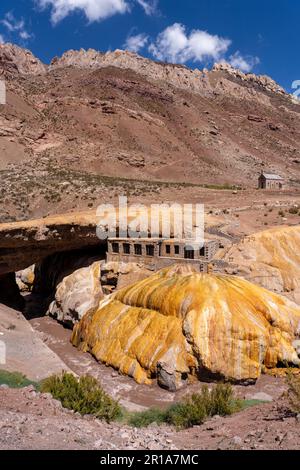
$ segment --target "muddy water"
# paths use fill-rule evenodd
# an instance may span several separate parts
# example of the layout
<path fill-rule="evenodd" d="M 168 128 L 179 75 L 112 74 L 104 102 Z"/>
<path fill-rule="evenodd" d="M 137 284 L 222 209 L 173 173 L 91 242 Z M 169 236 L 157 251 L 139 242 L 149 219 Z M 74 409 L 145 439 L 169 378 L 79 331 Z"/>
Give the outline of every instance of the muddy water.
<path fill-rule="evenodd" d="M 39 332 L 40 336 L 50 349 L 54 351 L 71 370 L 80 376 L 87 373 L 98 379 L 101 383 L 106 392 L 115 398 L 119 399 L 121 404 L 131 411 L 139 411 L 151 407 L 163 408 L 179 400 L 185 395 L 200 390 L 202 383 L 200 382 L 185 389 L 172 393 L 162 389 L 155 384 L 151 386 L 139 385 L 131 378 L 119 374 L 112 368 L 104 365 L 98 362 L 88 353 L 84 353 L 77 350 L 70 342 L 71 331 L 65 328 L 52 318 L 45 316 L 46 317 L 37 318 L 30 320 L 32 327 Z M 268 394 L 275 398 L 281 395 L 284 390 L 283 380 L 268 376 L 262 376 L 255 385 L 246 387 L 244 386 L 236 386 L 235 391 L 237 395 L 243 398 L 251 398 L 252 395 L 258 392 L 263 392 Z"/>

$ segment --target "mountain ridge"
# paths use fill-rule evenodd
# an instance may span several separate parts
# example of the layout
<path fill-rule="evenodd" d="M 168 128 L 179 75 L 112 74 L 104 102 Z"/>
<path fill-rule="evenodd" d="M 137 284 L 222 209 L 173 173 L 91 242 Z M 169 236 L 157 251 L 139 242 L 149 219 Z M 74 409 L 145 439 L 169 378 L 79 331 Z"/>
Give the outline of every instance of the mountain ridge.
<path fill-rule="evenodd" d="M 182 64 L 170 63 L 157 61 L 146 58 L 136 53 L 125 50 L 117 49 L 113 51 L 104 52 L 98 51 L 92 48 L 75 50 L 71 49 L 64 52 L 60 57 L 56 56 L 51 60 L 49 65 L 45 64 L 28 49 L 24 49 L 12 43 L 5 43 L 0 45 L 0 66 L 3 61 L 3 55 L 10 62 L 14 63 L 18 72 L 26 74 L 47 73 L 47 71 L 62 67 L 73 66 L 73 67 L 94 69 L 113 65 L 124 68 L 130 68 L 143 74 L 144 68 L 146 76 L 150 71 L 148 65 L 152 66 L 154 70 L 152 76 L 159 68 L 166 70 L 165 76 L 170 76 L 172 83 L 172 75 L 170 72 L 175 69 L 179 75 L 179 70 L 187 80 L 189 75 L 199 80 L 205 88 L 204 84 L 206 75 L 210 72 L 222 71 L 242 80 L 255 83 L 271 91 L 290 96 L 276 81 L 266 75 L 258 75 L 251 73 L 245 73 L 225 62 L 215 63 L 209 71 L 206 67 L 202 70 L 195 68 L 192 69 Z M 162 74 L 158 73 L 158 77 Z"/>

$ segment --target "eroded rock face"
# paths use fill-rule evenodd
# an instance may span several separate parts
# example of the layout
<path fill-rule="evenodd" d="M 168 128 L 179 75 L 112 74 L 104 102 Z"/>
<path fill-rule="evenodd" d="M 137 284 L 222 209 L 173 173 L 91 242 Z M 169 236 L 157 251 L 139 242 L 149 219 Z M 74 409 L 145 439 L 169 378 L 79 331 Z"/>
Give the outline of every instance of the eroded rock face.
<path fill-rule="evenodd" d="M 24 269 L 34 262 L 37 263 L 49 256 L 57 253 L 98 246 L 100 251 L 104 241 L 99 239 L 96 232 L 98 220 L 94 211 L 72 213 L 49 217 L 41 219 L 24 221 L 14 223 L 0 224 L 0 275 L 10 272 L 17 271 Z"/>
<path fill-rule="evenodd" d="M 29 267 L 16 273 L 16 281 L 20 291 L 23 292 L 30 292 L 32 289 L 34 284 L 35 276 L 35 265 L 33 265 Z"/>
<path fill-rule="evenodd" d="M 114 290 L 122 288 L 135 283 L 149 277 L 152 273 L 154 271 L 139 263 L 108 262 L 103 262 L 101 266 L 101 281 L 103 288 L 104 294 L 111 294 Z"/>
<path fill-rule="evenodd" d="M 101 261 L 92 264 L 91 266 L 82 268 L 76 271 L 70 275 L 64 278 L 57 288 L 54 301 L 50 305 L 48 313 L 67 325 L 73 326 L 76 322 L 82 318 L 85 313 L 91 309 L 95 309 L 99 305 L 99 301 L 103 298 L 103 294 L 100 280 L 101 274 Z"/>
<path fill-rule="evenodd" d="M 267 76 L 263 75 L 257 75 L 250 73 L 246 74 L 240 70 L 233 67 L 229 64 L 225 62 L 215 64 L 212 70 L 214 72 L 220 71 L 225 72 L 234 77 L 246 82 L 259 85 L 260 86 L 271 92 L 281 94 L 287 94 L 283 88 L 279 85 L 271 78 Z"/>
<path fill-rule="evenodd" d="M 198 274 L 189 266 L 175 266 L 165 269 L 138 283 L 123 289 L 103 300 L 96 309 L 88 312 L 74 328 L 72 338 L 73 344 L 85 351 L 90 351 L 99 361 L 112 366 L 122 373 L 133 377 L 139 383 L 151 383 L 153 379 L 157 379 L 160 385 L 174 391 L 190 381 L 210 376 L 218 379 L 222 377 L 239 382 L 255 381 L 260 375 L 263 368 L 274 368 L 277 364 L 285 362 L 300 365 L 300 360 L 292 343 L 300 333 L 300 308 L 288 300 L 240 278 L 229 276 Z"/>
<path fill-rule="evenodd" d="M 193 90 L 193 91 L 205 93 L 211 91 L 211 87 L 205 74 L 201 71 L 197 69 L 192 71 L 183 65 L 179 65 L 162 63 L 152 61 L 132 52 L 120 50 L 104 53 L 91 49 L 86 50 L 83 49 L 79 50 L 70 50 L 66 52 L 59 58 L 55 58 L 50 65 L 50 70 L 69 66 L 86 69 L 96 69 L 113 66 L 123 69 L 130 69 L 146 77 L 151 80 L 161 80 L 174 85 L 180 88 Z"/>
<path fill-rule="evenodd" d="M 252 282 L 278 293 L 285 295 L 297 303 L 300 303 L 300 226 L 283 227 L 267 230 L 247 237 L 240 243 L 232 247 L 226 256 L 226 261 L 233 261 L 237 266 L 237 272 L 245 277 Z"/>
<path fill-rule="evenodd" d="M 50 305 L 47 313 L 55 318 L 59 321 L 73 328 L 74 324 L 81 320 L 84 315 L 89 311 L 98 307 L 100 301 L 104 296 L 113 292 L 121 287 L 127 286 L 150 276 L 151 271 L 136 263 L 123 263 L 98 261 L 88 266 L 76 270 L 71 274 L 63 278 L 56 288 L 55 299 Z"/>
<path fill-rule="evenodd" d="M 252 85 L 255 84 L 266 90 L 283 95 L 287 95 L 284 89 L 268 76 L 258 76 L 254 74 L 246 74 L 227 63 L 216 63 L 210 73 L 206 68 L 202 71 L 197 69 L 191 70 L 183 65 L 158 62 L 152 61 L 133 52 L 121 50 L 117 50 L 104 53 L 91 49 L 81 49 L 79 50 L 70 50 L 66 52 L 59 58 L 54 58 L 51 63 L 50 70 L 65 67 L 73 67 L 87 69 L 97 69 L 112 66 L 126 69 L 130 69 L 147 76 L 148 79 L 157 80 L 161 80 L 174 85 L 179 88 L 193 90 L 194 92 L 208 95 L 212 93 L 213 87 L 210 78 L 216 72 L 224 73 L 241 81 L 246 82 Z"/>
<path fill-rule="evenodd" d="M 99 246 L 94 249 L 86 249 L 67 251 L 50 255 L 35 265 L 35 269 L 34 273 L 35 277 L 31 295 L 26 302 L 24 313 L 28 318 L 32 318 L 46 314 L 49 309 L 49 305 L 55 300 L 55 296 L 59 285 L 64 283 L 64 279 L 73 274 L 74 274 L 74 283 L 80 282 L 80 276 L 76 278 L 75 273 L 82 268 L 89 268 L 96 262 L 100 263 L 104 255 Z M 72 290 L 72 282 L 67 284 L 66 288 L 59 291 L 57 313 L 53 312 L 54 316 L 58 316 L 59 320 L 64 321 L 64 316 L 68 317 L 66 309 L 64 309 L 60 312 L 61 305 L 70 305 L 71 299 L 74 295 L 73 306 L 79 300 L 76 296 L 76 288 Z M 77 317 L 76 308 L 73 313 L 74 322 Z M 66 318 L 65 322 L 72 326 L 74 324 L 69 322 L 70 318 Z M 92 301 L 94 293 L 92 289 L 89 293 Z M 89 285 L 88 278 L 85 286 Z M 67 287 L 71 290 L 69 294 Z"/>

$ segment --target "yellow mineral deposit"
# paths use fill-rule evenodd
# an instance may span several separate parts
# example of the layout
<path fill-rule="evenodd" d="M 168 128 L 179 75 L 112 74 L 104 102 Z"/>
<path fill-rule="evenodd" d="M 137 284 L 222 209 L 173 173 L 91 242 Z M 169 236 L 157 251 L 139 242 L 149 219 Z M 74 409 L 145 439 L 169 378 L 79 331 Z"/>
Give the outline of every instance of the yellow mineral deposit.
<path fill-rule="evenodd" d="M 299 366 L 300 361 L 292 344 L 300 332 L 300 307 L 286 299 L 238 277 L 197 273 L 190 266 L 176 265 L 156 273 L 144 280 L 121 290 L 100 302 L 99 308 L 90 310 L 74 328 L 72 339 L 73 344 L 85 351 L 89 351 L 100 361 L 132 377 L 139 383 L 151 383 L 155 378 L 161 386 L 174 390 L 189 382 L 209 376 L 222 377 L 236 381 L 253 381 L 260 376 L 262 367 L 273 368 L 282 363 L 287 363 Z"/>

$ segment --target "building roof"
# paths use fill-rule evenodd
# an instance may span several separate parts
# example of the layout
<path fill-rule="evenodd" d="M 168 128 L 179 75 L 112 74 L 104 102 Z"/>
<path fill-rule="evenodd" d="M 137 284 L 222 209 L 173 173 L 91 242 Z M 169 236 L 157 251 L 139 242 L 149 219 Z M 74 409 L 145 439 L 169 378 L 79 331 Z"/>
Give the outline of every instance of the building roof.
<path fill-rule="evenodd" d="M 262 173 L 261 177 L 262 176 L 263 176 L 267 179 L 274 180 L 282 180 L 284 179 L 280 176 L 276 174 L 266 173 Z"/>

